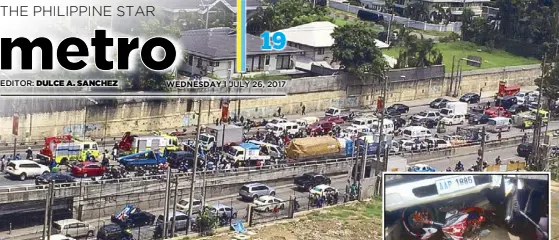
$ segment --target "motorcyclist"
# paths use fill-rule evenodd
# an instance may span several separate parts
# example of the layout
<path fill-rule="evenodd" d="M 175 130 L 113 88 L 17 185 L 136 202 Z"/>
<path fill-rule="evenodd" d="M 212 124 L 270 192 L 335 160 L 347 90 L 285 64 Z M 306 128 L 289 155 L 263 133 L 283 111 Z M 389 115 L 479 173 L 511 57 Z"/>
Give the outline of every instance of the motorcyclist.
<path fill-rule="evenodd" d="M 495 164 L 497 165 L 501 165 L 501 160 L 499 155 L 495 160 Z"/>
<path fill-rule="evenodd" d="M 456 165 L 455 168 L 458 170 L 463 170 L 464 168 L 463 164 L 462 164 L 460 160 Z"/>
<path fill-rule="evenodd" d="M 449 166 L 446 170 L 446 172 L 452 172 L 451 166 L 450 168 Z"/>
<path fill-rule="evenodd" d="M 31 147 L 28 147 L 27 151 L 26 149 L 26 159 L 31 160 L 33 159 L 32 154 L 32 152 Z"/>

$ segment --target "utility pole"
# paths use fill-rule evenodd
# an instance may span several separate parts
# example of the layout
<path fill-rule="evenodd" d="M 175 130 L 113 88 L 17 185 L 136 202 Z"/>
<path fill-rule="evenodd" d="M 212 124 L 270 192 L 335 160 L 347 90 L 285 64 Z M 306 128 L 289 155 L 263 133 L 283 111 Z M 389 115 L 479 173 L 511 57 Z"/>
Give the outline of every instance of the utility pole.
<path fill-rule="evenodd" d="M 175 176 L 174 182 L 175 186 L 174 190 L 173 207 L 173 211 L 172 216 L 173 214 L 172 220 L 171 236 L 173 237 L 175 236 L 176 224 L 175 218 L 176 216 L 176 208 L 177 202 L 178 186 L 179 182 L 178 181 L 178 176 Z"/>
<path fill-rule="evenodd" d="M 542 65 L 542 69 L 540 85 L 538 86 L 540 89 L 540 94 L 538 95 L 537 108 L 536 120 L 532 127 L 534 127 L 533 132 L 532 156 L 532 161 L 531 159 L 532 164 L 536 167 L 536 170 L 542 170 L 540 158 L 540 142 L 541 128 L 542 118 L 540 113 L 541 107 L 541 100 L 542 92 L 541 92 L 543 80 L 546 74 L 547 54 L 544 54 Z"/>
<path fill-rule="evenodd" d="M 385 140 L 385 136 L 383 132 L 384 130 L 384 124 L 386 104 L 386 94 L 388 86 L 388 78 L 387 76 L 383 76 L 384 84 L 383 82 L 382 97 L 382 105 L 381 114 L 381 118 L 378 124 L 379 124 L 379 138 L 377 147 L 376 156 L 377 161 L 375 167 L 375 176 L 379 174 L 380 169 L 382 165 L 381 166 L 380 159 L 381 161 L 380 155 L 381 151 L 385 151 L 383 149 L 383 143 Z"/>
<path fill-rule="evenodd" d="M 50 225 L 48 221 L 49 219 L 50 201 L 50 197 L 52 189 L 51 183 L 49 183 L 49 187 L 48 189 L 46 198 L 45 203 L 44 222 L 43 228 L 42 239 L 45 240 L 47 239 L 47 230 L 49 225 Z"/>
<path fill-rule="evenodd" d="M 50 240 L 51 233 L 52 229 L 52 225 L 53 209 L 53 205 L 55 196 L 54 185 L 54 181 L 51 181 L 49 184 L 49 199 L 48 218 L 47 235 L 47 239 Z"/>
<path fill-rule="evenodd" d="M 486 141 L 486 130 L 485 126 L 482 127 L 481 140 L 481 145 L 479 150 L 478 151 L 478 167 L 479 171 L 482 171 L 483 169 L 484 156 Z"/>
<path fill-rule="evenodd" d="M 453 56 L 451 71 L 450 86 L 449 85 L 448 95 L 450 95 L 451 97 L 453 90 L 454 75 L 455 65 L 455 56 Z"/>
<path fill-rule="evenodd" d="M 194 149 L 194 167 L 192 172 L 191 187 L 189 199 L 188 218 L 189 219 L 188 224 L 187 233 L 190 233 L 191 231 L 192 222 L 190 221 L 192 214 L 192 206 L 194 190 L 196 178 L 197 165 L 198 161 L 198 157 L 199 153 L 198 148 L 200 136 L 200 131 L 201 113 L 201 101 L 198 101 L 198 115 L 197 126 L 197 130 Z"/>
<path fill-rule="evenodd" d="M 163 231 L 163 239 L 166 239 L 168 234 L 168 227 L 167 223 L 169 214 L 169 207 L 171 180 L 171 169 L 169 166 L 167 169 L 167 178 L 165 191 L 164 212 Z"/>
<path fill-rule="evenodd" d="M 356 182 L 358 177 L 359 164 L 360 154 L 359 156 L 360 150 L 363 150 L 363 148 L 358 145 L 357 148 L 357 153 L 355 157 L 354 170 L 353 174 L 353 178 L 354 182 Z M 365 147 L 365 152 L 367 149 L 365 145 Z"/>
<path fill-rule="evenodd" d="M 394 14 L 392 14 L 391 17 L 391 19 L 388 26 L 387 33 L 387 37 L 386 42 L 389 46 L 390 44 L 391 30 L 391 26 L 394 19 Z"/>
<path fill-rule="evenodd" d="M 361 165 L 360 169 L 361 169 L 359 181 L 363 180 L 365 177 L 365 173 L 367 157 L 368 153 L 367 155 L 368 145 L 369 143 L 366 139 L 365 141 L 365 150 L 362 158 Z"/>

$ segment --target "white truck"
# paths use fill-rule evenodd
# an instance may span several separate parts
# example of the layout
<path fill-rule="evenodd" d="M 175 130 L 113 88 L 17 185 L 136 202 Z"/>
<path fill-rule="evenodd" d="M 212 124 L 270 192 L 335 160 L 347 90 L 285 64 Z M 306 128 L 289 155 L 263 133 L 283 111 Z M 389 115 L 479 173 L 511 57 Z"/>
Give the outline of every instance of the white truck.
<path fill-rule="evenodd" d="M 272 157 L 268 155 L 261 155 L 261 147 L 253 143 L 241 143 L 240 146 L 232 146 L 229 151 L 225 153 L 226 158 L 236 161 L 269 161 Z"/>
<path fill-rule="evenodd" d="M 349 115 L 350 114 L 343 113 L 343 110 L 339 108 L 333 107 L 329 107 L 325 112 L 325 117 L 340 117 L 346 120 Z"/>
<path fill-rule="evenodd" d="M 462 102 L 450 102 L 446 104 L 446 107 L 440 110 L 440 115 L 442 116 L 441 123 L 442 121 L 445 125 L 449 125 L 462 124 L 466 121 L 466 115 L 468 112 L 468 103 Z"/>
<path fill-rule="evenodd" d="M 211 149 L 215 143 L 218 148 L 234 143 L 242 143 L 243 139 L 244 132 L 242 127 L 237 126 L 229 124 L 224 125 L 214 126 L 208 126 L 209 133 L 200 134 L 200 143 L 205 150 Z"/>

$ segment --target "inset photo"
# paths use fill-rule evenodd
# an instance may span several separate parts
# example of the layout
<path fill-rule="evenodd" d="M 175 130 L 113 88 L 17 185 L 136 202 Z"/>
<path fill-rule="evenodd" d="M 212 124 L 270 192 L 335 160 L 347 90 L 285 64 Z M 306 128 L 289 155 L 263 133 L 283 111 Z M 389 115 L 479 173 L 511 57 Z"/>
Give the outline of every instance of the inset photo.
<path fill-rule="evenodd" d="M 390 240 L 403 239 L 458 240 L 480 240 L 484 239 L 515 240 L 542 240 L 549 239 L 550 209 L 550 173 L 517 173 L 513 174 L 503 173 L 457 173 L 447 174 L 422 172 L 424 173 L 383 173 L 384 239 Z"/>

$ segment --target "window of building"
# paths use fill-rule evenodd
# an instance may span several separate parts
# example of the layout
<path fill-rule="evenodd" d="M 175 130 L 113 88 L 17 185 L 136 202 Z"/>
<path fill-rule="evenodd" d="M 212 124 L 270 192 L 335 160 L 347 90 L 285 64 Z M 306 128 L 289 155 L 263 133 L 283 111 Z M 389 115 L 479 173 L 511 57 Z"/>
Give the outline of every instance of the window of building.
<path fill-rule="evenodd" d="M 270 55 L 266 55 L 265 60 L 265 65 L 269 65 L 270 63 Z"/>
<path fill-rule="evenodd" d="M 193 56 L 191 55 L 189 55 L 188 60 L 188 65 L 191 66 L 192 66 L 193 62 Z"/>
<path fill-rule="evenodd" d="M 291 69 L 291 64 L 290 55 L 278 55 L 276 58 L 276 68 L 277 70 L 284 69 Z"/>
<path fill-rule="evenodd" d="M 210 64 L 210 66 L 215 67 L 219 67 L 219 62 L 217 62 L 211 61 Z"/>
<path fill-rule="evenodd" d="M 198 58 L 197 61 L 197 66 L 198 68 L 202 67 L 202 58 Z"/>
<path fill-rule="evenodd" d="M 325 48 L 318 48 L 317 51 L 318 56 L 319 55 L 323 55 L 325 52 Z"/>

